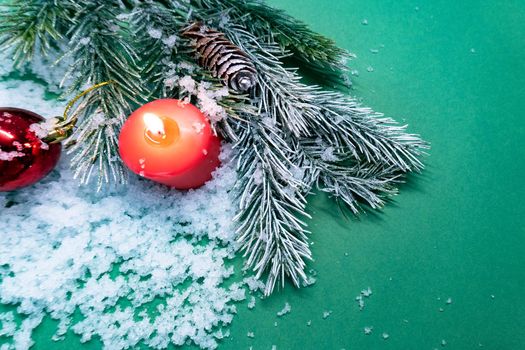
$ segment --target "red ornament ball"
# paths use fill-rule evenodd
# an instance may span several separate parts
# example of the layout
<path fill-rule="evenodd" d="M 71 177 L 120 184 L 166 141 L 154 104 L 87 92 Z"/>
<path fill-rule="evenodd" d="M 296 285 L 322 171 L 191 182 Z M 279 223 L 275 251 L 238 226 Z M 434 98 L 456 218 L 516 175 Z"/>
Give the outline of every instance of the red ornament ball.
<path fill-rule="evenodd" d="M 131 114 L 123 126 L 119 138 L 119 150 L 122 160 L 133 172 L 151 180 L 164 184 L 177 189 L 185 189 L 198 188 L 212 178 L 212 172 L 219 166 L 220 140 L 213 132 L 208 119 L 198 108 L 189 103 L 174 99 L 159 99 L 144 105 Z"/>
<path fill-rule="evenodd" d="M 44 118 L 32 112 L 26 110 L 14 108 L 0 108 L 0 192 L 11 191 L 16 190 L 34 184 L 46 176 L 56 165 L 60 157 L 61 151 L 61 144 L 45 144 L 32 130 L 31 125 L 44 121 Z"/>

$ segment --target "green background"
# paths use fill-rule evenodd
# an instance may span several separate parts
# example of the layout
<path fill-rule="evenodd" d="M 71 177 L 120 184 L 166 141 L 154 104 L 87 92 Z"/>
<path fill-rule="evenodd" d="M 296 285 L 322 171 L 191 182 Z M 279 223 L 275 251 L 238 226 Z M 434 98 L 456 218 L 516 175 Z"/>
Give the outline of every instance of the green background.
<path fill-rule="evenodd" d="M 410 131 L 417 132 L 432 143 L 431 155 L 426 159 L 428 166 L 423 175 L 411 177 L 394 201 L 380 212 L 346 220 L 330 199 L 323 195 L 311 196 L 309 210 L 314 216 L 311 225 L 317 283 L 312 287 L 298 291 L 289 286 L 249 310 L 242 304 L 231 328 L 232 336 L 221 344 L 221 349 L 270 349 L 273 344 L 279 349 L 439 349 L 444 338 L 447 349 L 525 349 L 525 205 L 521 202 L 525 195 L 524 177 L 525 169 L 525 1 L 439 0 L 421 2 L 402 0 L 271 0 L 272 4 L 307 22 L 316 30 L 332 38 L 359 56 L 350 65 L 360 73 L 354 77 L 354 93 L 367 105 L 410 125 Z M 100 349 L 100 343 L 94 342 L 80 346 L 77 336 L 69 335 L 65 342 L 54 343 L 49 339 L 54 330 L 52 322 L 47 321 L 36 331 L 37 349 Z M 361 290 L 369 286 L 374 290 L 363 311 L 359 311 L 355 298 Z M 276 315 L 288 300 L 293 312 L 279 319 Z M 364 335 L 364 326 L 373 326 L 372 335 Z M 334 312 L 325 320 L 322 316 L 326 309 Z M 249 330 L 255 333 L 254 340 L 246 336 Z M 384 331 L 390 336 L 386 341 L 381 335 Z M 448 306 L 445 301 L 450 297 L 453 302 Z"/>

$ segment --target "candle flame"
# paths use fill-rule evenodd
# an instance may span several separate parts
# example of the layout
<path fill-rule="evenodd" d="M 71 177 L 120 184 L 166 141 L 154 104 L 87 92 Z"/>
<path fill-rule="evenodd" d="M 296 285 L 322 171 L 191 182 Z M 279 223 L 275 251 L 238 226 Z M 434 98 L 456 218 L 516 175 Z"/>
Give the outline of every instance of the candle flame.
<path fill-rule="evenodd" d="M 143 118 L 144 123 L 146 128 L 145 129 L 145 137 L 151 142 L 155 144 L 159 145 L 165 142 L 166 136 L 166 131 L 164 121 L 161 117 L 153 113 L 144 113 Z"/>
<path fill-rule="evenodd" d="M 143 117 L 144 124 L 146 125 L 147 131 L 153 135 L 155 135 L 162 138 L 166 134 L 163 120 L 160 117 L 153 113 L 145 113 Z"/>

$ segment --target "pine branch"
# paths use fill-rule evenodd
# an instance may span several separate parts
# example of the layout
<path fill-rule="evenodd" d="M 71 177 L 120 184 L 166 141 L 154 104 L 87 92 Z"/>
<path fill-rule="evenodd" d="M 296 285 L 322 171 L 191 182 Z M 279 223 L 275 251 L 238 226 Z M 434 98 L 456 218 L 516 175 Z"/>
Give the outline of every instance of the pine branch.
<path fill-rule="evenodd" d="M 405 133 L 406 126 L 398 126 L 395 121 L 371 110 L 360 106 L 354 99 L 336 92 L 322 90 L 318 87 L 306 85 L 300 82 L 300 77 L 295 70 L 285 68 L 279 59 L 279 48 L 271 43 L 266 43 L 241 28 L 232 27 L 228 32 L 234 42 L 241 47 L 249 54 L 259 70 L 261 97 L 267 109 L 271 110 L 277 121 L 285 127 L 296 137 L 321 137 L 330 144 L 335 146 L 348 156 L 376 164 L 388 164 L 396 167 L 401 171 L 419 170 L 423 166 L 419 158 L 428 147 L 427 143 L 421 140 L 418 135 Z"/>
<path fill-rule="evenodd" d="M 188 54 L 180 52 L 180 47 L 181 39 L 179 34 L 181 29 L 186 25 L 187 10 L 180 8 L 169 3 L 153 2 L 141 2 L 133 7 L 127 19 L 133 32 L 132 36 L 134 41 L 133 45 L 140 54 L 141 75 L 143 80 L 143 84 L 148 87 L 151 96 L 159 97 L 168 95 L 166 80 L 169 75 L 173 75 L 174 62 L 179 62 L 183 61 L 182 56 L 186 57 L 189 63 L 192 61 Z"/>
<path fill-rule="evenodd" d="M 234 25 L 240 25 L 256 36 L 277 43 L 283 51 L 290 51 L 293 58 L 299 61 L 302 68 L 307 68 L 322 74 L 316 78 L 325 81 L 334 81 L 340 83 L 346 83 L 344 76 L 347 70 L 346 61 L 355 55 L 337 46 L 334 41 L 311 30 L 306 24 L 279 10 L 265 4 L 261 1 L 247 0 L 194 0 L 191 4 L 206 11 L 200 20 L 214 20 L 214 24 L 224 28 Z"/>
<path fill-rule="evenodd" d="M 287 53 L 275 44 L 261 39 L 239 27 L 231 27 L 227 32 L 230 39 L 250 56 L 258 70 L 259 85 L 256 93 L 261 117 L 260 128 L 273 128 L 272 138 L 266 138 L 257 133 L 243 137 L 257 140 L 265 144 L 264 152 L 283 152 L 282 157 L 292 162 L 284 168 L 290 169 L 293 165 L 303 169 L 309 167 L 309 176 L 303 177 L 303 187 L 294 186 L 294 177 L 289 174 L 279 177 L 279 184 L 301 198 L 308 194 L 314 181 L 321 190 L 336 196 L 344 202 L 355 212 L 359 211 L 358 200 L 376 208 L 382 206 L 384 197 L 395 193 L 393 187 L 402 172 L 421 169 L 422 164 L 418 158 L 427 146 L 418 136 L 405 133 L 404 128 L 368 109 L 360 107 L 352 98 L 301 83 L 296 71 L 285 68 L 280 59 Z M 245 252 L 249 256 L 247 263 L 260 275 L 264 270 L 268 271 L 266 294 L 271 293 L 277 281 L 283 282 L 284 276 L 290 276 L 297 286 L 306 281 L 306 276 L 299 269 L 304 268 L 304 258 L 310 254 L 307 245 L 293 248 L 287 247 L 286 264 L 280 260 L 283 256 L 281 244 L 275 243 L 291 234 L 306 245 L 306 229 L 295 227 L 295 231 L 285 230 L 273 226 L 272 236 L 264 233 L 265 227 L 247 219 L 240 227 L 242 233 L 239 239 Z M 241 206 L 241 218 L 264 217 L 267 226 L 273 221 L 266 216 L 274 215 L 271 205 L 274 193 L 263 187 L 259 189 L 250 187 L 250 183 L 241 182 L 246 189 L 243 195 L 249 194 L 258 200 L 252 206 Z M 293 217 L 301 207 L 282 206 L 278 214 Z M 308 147 L 300 140 L 310 140 L 318 143 L 323 152 Z M 242 177 L 254 175 L 241 167 L 239 171 Z M 336 153 L 326 158 L 324 153 L 329 146 Z M 354 166 L 345 166 L 341 161 L 353 159 Z M 267 256 L 269 247 L 276 247 L 271 259 Z M 252 159 L 254 155 L 241 154 L 239 159 Z M 280 164 L 270 165 L 269 169 L 280 169 Z M 263 185 L 271 181 L 263 177 Z M 241 144 L 240 149 L 251 148 Z M 274 144 L 273 139 L 282 140 Z M 268 161 L 271 157 L 263 157 Z"/>
<path fill-rule="evenodd" d="M 18 0 L 8 4 L 0 4 L 0 17 L 2 20 L 0 23 L 0 50 L 8 49 L 12 50 L 12 55 L 16 67 L 20 67 L 25 62 L 31 61 L 37 49 L 45 56 L 52 47 L 57 48 L 57 42 L 61 40 L 63 36 L 63 32 L 69 22 L 69 16 L 70 10 L 69 6 L 55 6 L 55 1 L 51 0 Z"/>
<path fill-rule="evenodd" d="M 300 190 L 304 185 L 301 179 L 296 179 L 290 169 L 296 168 L 297 153 L 281 136 L 281 131 L 274 126 L 256 122 L 245 125 L 239 141 L 235 146 L 237 152 L 239 180 L 237 186 L 240 190 L 240 211 L 236 218 L 239 223 L 238 231 L 238 240 L 246 258 L 246 266 L 252 267 L 259 277 L 268 271 L 265 294 L 270 295 L 277 283 L 284 284 L 285 277 L 289 277 L 296 286 L 307 280 L 304 270 L 306 259 L 311 259 L 305 222 L 297 217 L 310 217 L 305 211 L 306 199 Z"/>
<path fill-rule="evenodd" d="M 92 85 L 105 81 L 112 81 L 116 83 L 92 93 L 86 103 L 80 104 L 74 113 L 79 117 L 80 121 L 75 137 L 69 141 L 69 153 L 73 153 L 72 164 L 76 175 L 83 184 L 89 182 L 96 168 L 99 188 L 113 180 L 118 183 L 126 182 L 126 173 L 118 155 L 118 135 L 121 126 L 131 111 L 133 103 L 139 103 L 147 97 L 142 86 L 137 55 L 134 49 L 127 41 L 131 35 L 128 25 L 117 19 L 122 10 L 116 1 L 97 1 L 91 0 L 75 6 L 76 12 L 72 20 L 73 24 L 68 33 L 69 45 L 72 49 L 67 55 L 72 56 L 72 62 L 62 82 L 68 82 L 70 91 L 80 90 L 87 85 Z M 72 0 L 58 0 L 59 6 L 72 6 Z"/>
<path fill-rule="evenodd" d="M 397 194 L 397 189 L 395 186 L 402 181 L 402 173 L 398 171 L 395 167 L 387 167 L 366 163 L 365 164 L 357 163 L 352 159 L 344 161 L 334 154 L 338 151 L 332 146 L 328 146 L 319 139 L 303 141 L 301 148 L 312 167 L 316 169 L 318 174 L 314 181 L 317 189 L 330 194 L 338 199 L 342 200 L 355 215 L 362 211 L 362 203 L 373 209 L 378 209 L 382 207 L 386 198 Z"/>

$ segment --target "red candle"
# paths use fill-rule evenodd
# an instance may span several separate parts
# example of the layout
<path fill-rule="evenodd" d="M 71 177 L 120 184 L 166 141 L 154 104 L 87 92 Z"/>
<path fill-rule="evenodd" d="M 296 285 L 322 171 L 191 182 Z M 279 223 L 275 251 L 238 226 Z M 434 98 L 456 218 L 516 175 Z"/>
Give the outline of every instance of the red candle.
<path fill-rule="evenodd" d="M 157 182 L 179 189 L 187 189 L 199 187 L 212 178 L 212 172 L 219 166 L 220 140 L 212 131 L 209 121 L 200 110 L 193 105 L 174 99 L 159 99 L 144 105 L 131 114 L 123 126 L 119 138 L 119 149 L 122 160 L 134 173 Z"/>

